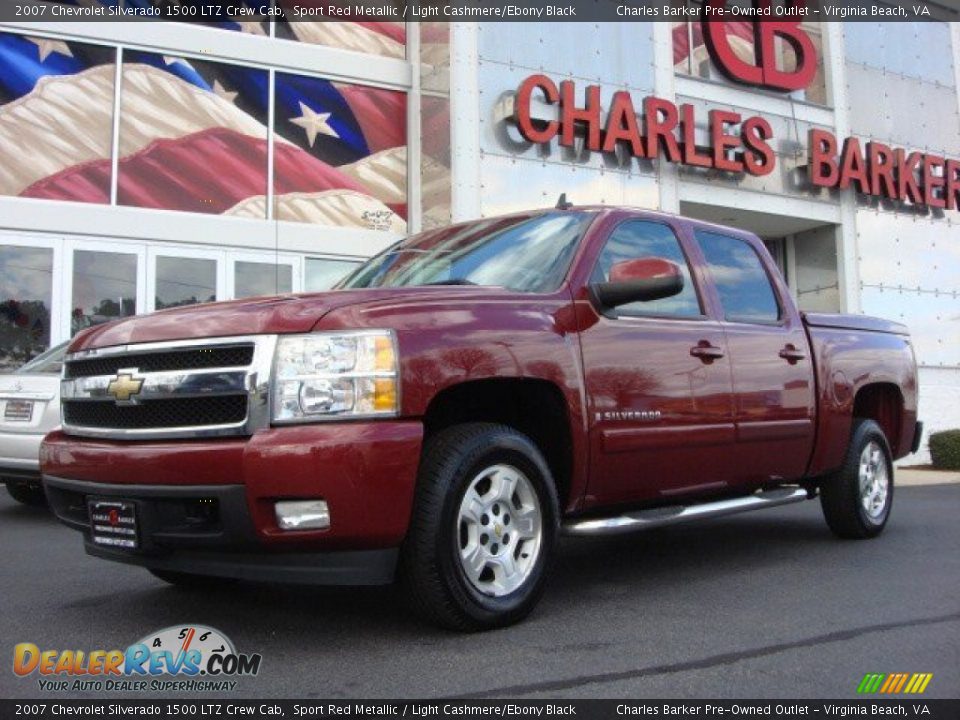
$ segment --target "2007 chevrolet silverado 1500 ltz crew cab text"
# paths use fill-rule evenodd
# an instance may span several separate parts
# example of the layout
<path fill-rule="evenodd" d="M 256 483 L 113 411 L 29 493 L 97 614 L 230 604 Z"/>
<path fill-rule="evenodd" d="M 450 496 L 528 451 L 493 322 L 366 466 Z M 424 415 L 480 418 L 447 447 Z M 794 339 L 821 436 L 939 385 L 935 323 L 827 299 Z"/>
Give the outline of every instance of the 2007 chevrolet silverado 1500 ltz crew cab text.
<path fill-rule="evenodd" d="M 844 539 L 877 536 L 889 518 L 894 489 L 892 461 L 909 453 L 919 437 L 915 359 L 906 327 L 863 316 L 800 314 L 764 245 L 752 234 L 672 216 L 635 210 L 561 205 L 557 209 L 479 220 L 417 235 L 372 258 L 332 292 L 207 304 L 121 320 L 79 333 L 69 349 L 62 382 L 63 428 L 47 436 L 41 450 L 46 495 L 60 520 L 84 532 L 89 554 L 138 565 L 175 584 L 199 584 L 210 577 L 343 584 L 402 583 L 416 609 L 449 628 L 476 629 L 505 625 L 526 616 L 542 592 L 560 532 L 585 535 L 622 532 L 798 501 L 819 494 L 829 528 Z"/>

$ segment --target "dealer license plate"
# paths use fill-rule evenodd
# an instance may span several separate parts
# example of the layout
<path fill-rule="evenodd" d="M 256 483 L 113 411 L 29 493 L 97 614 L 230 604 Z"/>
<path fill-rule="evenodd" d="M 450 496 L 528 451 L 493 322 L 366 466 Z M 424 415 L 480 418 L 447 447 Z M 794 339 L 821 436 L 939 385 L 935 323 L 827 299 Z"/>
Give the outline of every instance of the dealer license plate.
<path fill-rule="evenodd" d="M 33 405 L 33 401 L 7 400 L 5 404 L 4 413 L 4 418 L 7 421 L 24 422 L 30 422 L 32 417 Z"/>
<path fill-rule="evenodd" d="M 136 549 L 138 545 L 138 532 L 135 503 L 110 499 L 89 499 L 88 508 L 91 530 L 91 538 L 94 544 L 125 549 Z"/>

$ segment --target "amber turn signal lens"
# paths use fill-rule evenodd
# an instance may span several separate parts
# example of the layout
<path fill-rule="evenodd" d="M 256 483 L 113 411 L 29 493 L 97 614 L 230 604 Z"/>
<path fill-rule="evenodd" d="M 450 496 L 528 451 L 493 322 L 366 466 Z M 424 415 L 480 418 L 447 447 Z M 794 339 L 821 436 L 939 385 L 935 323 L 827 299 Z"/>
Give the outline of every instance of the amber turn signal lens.
<path fill-rule="evenodd" d="M 375 339 L 375 369 L 378 371 L 395 371 L 396 367 L 393 343 L 389 336 L 377 336 Z"/>
<path fill-rule="evenodd" d="M 393 411 L 397 410 L 396 380 L 392 378 L 379 378 L 375 380 L 375 386 L 374 409 L 377 411 Z"/>

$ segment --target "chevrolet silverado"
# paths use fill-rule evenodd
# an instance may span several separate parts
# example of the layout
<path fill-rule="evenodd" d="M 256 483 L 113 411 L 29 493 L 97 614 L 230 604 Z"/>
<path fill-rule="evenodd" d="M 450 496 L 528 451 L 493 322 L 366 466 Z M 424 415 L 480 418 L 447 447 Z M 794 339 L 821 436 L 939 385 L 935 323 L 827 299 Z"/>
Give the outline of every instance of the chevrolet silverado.
<path fill-rule="evenodd" d="M 762 241 L 746 232 L 664 214 L 622 208 L 561 206 L 556 208 L 468 222 L 410 237 L 374 257 L 330 292 L 212 303 L 119 320 L 78 333 L 68 350 L 62 380 L 63 427 L 47 436 L 40 451 L 46 496 L 61 521 L 83 532 L 88 554 L 144 567 L 164 581 L 189 586 L 227 579 L 361 585 L 400 581 L 415 609 L 444 626 L 466 630 L 503 626 L 526 616 L 542 593 L 560 533 L 581 536 L 634 531 L 819 497 L 828 526 L 841 538 L 870 538 L 888 522 L 894 491 L 894 461 L 916 449 L 920 435 L 915 358 L 906 327 L 866 316 L 800 312 Z"/>

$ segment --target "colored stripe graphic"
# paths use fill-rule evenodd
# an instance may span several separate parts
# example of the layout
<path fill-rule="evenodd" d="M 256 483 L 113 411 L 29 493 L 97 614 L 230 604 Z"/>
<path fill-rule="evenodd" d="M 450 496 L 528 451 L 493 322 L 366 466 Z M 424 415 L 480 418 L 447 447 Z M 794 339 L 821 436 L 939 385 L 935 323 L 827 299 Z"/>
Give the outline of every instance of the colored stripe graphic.
<path fill-rule="evenodd" d="M 932 679 L 933 673 L 896 673 L 888 674 L 866 673 L 857 687 L 857 694 L 872 694 L 876 693 L 885 694 L 922 694 Z"/>
<path fill-rule="evenodd" d="M 884 679 L 886 675 L 873 673 L 867 673 L 864 677 L 857 689 L 857 693 L 862 694 L 871 694 L 877 692 L 880 686 L 880 684 Z"/>

